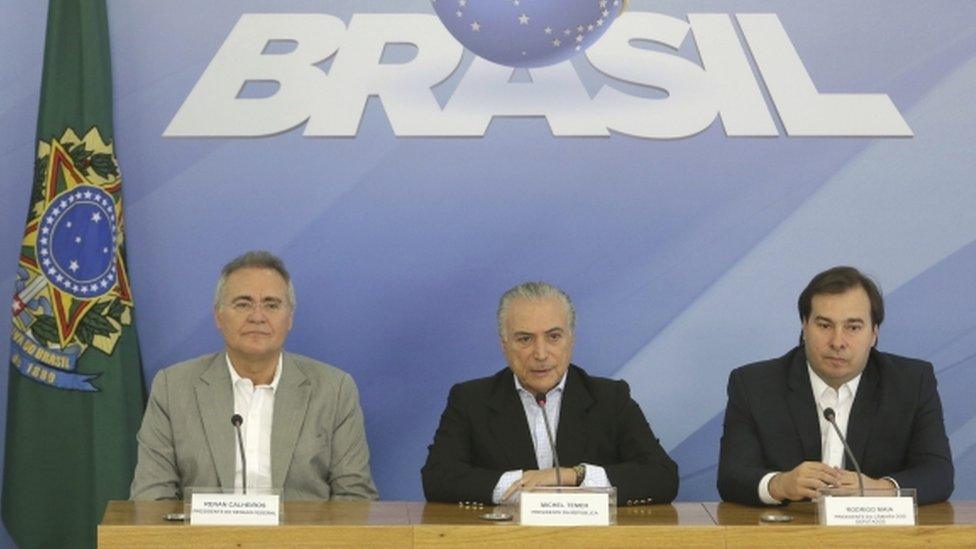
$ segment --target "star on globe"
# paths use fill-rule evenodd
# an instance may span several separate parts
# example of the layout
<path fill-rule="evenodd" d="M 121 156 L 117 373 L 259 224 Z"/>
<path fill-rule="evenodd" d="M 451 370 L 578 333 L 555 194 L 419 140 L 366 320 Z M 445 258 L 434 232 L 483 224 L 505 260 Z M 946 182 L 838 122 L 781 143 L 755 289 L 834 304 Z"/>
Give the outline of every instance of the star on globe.
<path fill-rule="evenodd" d="M 538 67 L 550 65 L 566 60 L 580 53 L 596 42 L 625 7 L 626 0 L 432 0 L 435 11 L 450 33 L 463 45 L 477 55 L 495 63 L 512 67 Z"/>

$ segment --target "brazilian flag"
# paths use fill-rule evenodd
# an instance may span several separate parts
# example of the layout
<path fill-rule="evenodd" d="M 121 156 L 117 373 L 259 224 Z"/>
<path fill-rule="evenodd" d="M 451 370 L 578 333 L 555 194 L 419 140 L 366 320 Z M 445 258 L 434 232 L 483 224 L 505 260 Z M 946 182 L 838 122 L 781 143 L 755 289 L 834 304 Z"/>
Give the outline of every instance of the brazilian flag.
<path fill-rule="evenodd" d="M 17 267 L 13 301 L 2 513 L 3 522 L 19 547 L 94 547 L 97 527 L 109 499 L 126 499 L 136 460 L 136 434 L 144 408 L 145 392 L 124 244 L 122 179 L 115 155 L 112 120 L 112 84 L 105 0 L 50 0 L 37 131 L 37 148 L 25 230 Z"/>

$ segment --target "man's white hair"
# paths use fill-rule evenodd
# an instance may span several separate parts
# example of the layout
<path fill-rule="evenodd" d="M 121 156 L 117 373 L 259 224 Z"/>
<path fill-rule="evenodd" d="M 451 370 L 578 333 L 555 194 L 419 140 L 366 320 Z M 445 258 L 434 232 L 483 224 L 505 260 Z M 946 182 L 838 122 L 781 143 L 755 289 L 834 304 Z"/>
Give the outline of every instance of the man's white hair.
<path fill-rule="evenodd" d="M 259 250 L 257 251 L 249 251 L 233 259 L 222 268 L 216 287 L 214 299 L 214 308 L 217 309 L 221 304 L 225 284 L 229 276 L 236 271 L 247 268 L 267 269 L 276 271 L 284 280 L 287 284 L 287 297 L 289 305 L 294 309 L 296 305 L 295 291 L 290 276 L 281 259 L 267 251 Z"/>
<path fill-rule="evenodd" d="M 509 308 L 512 301 L 520 298 L 524 299 L 537 300 L 552 298 L 559 300 L 565 306 L 570 331 L 575 333 L 575 309 L 571 299 L 562 289 L 543 281 L 535 281 L 522 283 L 506 291 L 500 298 L 497 312 L 498 332 L 503 341 L 506 337 L 504 332 Z"/>

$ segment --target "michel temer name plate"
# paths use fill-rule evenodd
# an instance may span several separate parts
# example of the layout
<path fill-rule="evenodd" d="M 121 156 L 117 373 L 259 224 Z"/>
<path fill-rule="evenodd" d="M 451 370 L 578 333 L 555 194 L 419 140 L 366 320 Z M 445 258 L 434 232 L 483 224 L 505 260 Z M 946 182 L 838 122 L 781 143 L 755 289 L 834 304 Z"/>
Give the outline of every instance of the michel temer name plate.
<path fill-rule="evenodd" d="M 614 522 L 611 507 L 615 508 L 615 489 L 558 489 L 541 489 L 522 491 L 520 498 L 520 521 L 521 525 L 540 526 L 608 526 Z"/>

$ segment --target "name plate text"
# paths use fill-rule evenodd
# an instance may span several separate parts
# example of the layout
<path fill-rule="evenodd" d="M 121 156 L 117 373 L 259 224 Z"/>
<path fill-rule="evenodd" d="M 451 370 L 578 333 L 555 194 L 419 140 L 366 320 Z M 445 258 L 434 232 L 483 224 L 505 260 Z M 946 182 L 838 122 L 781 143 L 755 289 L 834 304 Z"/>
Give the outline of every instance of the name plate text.
<path fill-rule="evenodd" d="M 608 493 L 570 492 L 538 492 L 524 491 L 520 497 L 520 521 L 522 525 L 539 526 L 610 526 L 609 497 Z"/>
<path fill-rule="evenodd" d="M 821 496 L 823 499 L 821 523 L 830 526 L 909 526 L 916 525 L 915 506 L 913 497 L 897 496 L 855 497 L 831 496 Z"/>
<path fill-rule="evenodd" d="M 280 497 L 276 494 L 260 494 L 256 495 L 246 494 L 194 493 L 191 498 L 190 525 L 277 525 L 280 521 Z"/>

